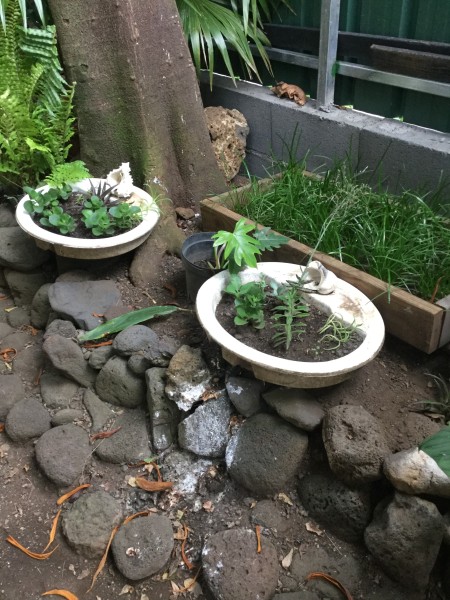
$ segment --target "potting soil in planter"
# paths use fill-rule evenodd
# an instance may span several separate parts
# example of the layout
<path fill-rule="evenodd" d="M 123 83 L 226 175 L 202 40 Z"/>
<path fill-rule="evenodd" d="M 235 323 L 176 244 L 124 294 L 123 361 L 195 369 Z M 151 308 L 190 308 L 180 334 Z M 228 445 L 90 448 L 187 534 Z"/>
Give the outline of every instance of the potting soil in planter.
<path fill-rule="evenodd" d="M 356 329 L 347 341 L 338 344 L 318 332 L 326 323 L 329 316 L 313 305 L 309 305 L 309 315 L 304 320 L 304 331 L 294 337 L 287 351 L 284 345 L 275 346 L 273 340 L 275 331 L 270 320 L 273 303 L 268 302 L 264 309 L 265 325 L 264 329 L 257 329 L 250 325 L 235 325 L 234 320 L 236 312 L 232 295 L 224 294 L 216 310 L 216 317 L 220 324 L 225 330 L 242 343 L 264 353 L 290 360 L 307 362 L 326 361 L 336 359 L 349 354 L 359 347 L 363 340 L 362 334 Z"/>

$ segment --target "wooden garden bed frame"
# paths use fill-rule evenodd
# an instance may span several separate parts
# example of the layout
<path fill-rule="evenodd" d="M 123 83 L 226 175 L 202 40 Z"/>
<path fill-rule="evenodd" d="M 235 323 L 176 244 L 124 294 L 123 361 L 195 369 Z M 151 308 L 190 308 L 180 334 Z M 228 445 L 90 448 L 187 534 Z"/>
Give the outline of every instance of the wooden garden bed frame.
<path fill-rule="evenodd" d="M 392 286 L 375 277 L 348 265 L 324 253 L 316 251 L 313 258 L 320 261 L 340 278 L 355 286 L 374 302 L 383 317 L 387 331 L 393 335 L 425 353 L 429 354 L 450 342 L 450 295 L 435 304 L 419 298 L 399 288 Z M 203 231 L 233 230 L 235 223 L 243 216 L 230 209 L 238 202 L 244 202 L 246 192 L 252 184 L 200 201 Z M 286 244 L 270 253 L 270 259 L 281 262 L 289 262 L 297 264 L 305 264 L 314 250 L 299 241 L 291 240 Z M 271 179 L 259 181 L 260 187 L 267 188 L 271 183 Z"/>

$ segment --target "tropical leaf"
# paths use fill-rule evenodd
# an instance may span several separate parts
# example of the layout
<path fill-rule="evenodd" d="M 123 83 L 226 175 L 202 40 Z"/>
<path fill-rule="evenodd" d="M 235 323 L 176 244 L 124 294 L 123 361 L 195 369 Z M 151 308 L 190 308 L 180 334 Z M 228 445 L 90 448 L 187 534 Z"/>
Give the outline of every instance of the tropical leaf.
<path fill-rule="evenodd" d="M 426 439 L 419 445 L 419 449 L 429 455 L 438 465 L 443 472 L 450 478 L 450 427 L 448 426 Z"/>
<path fill-rule="evenodd" d="M 90 331 L 82 335 L 79 339 L 81 342 L 93 340 L 104 337 L 110 334 L 119 332 L 131 326 L 151 319 L 160 316 L 167 316 L 178 310 L 183 310 L 175 306 L 154 306 L 133 311 L 110 320 Z"/>

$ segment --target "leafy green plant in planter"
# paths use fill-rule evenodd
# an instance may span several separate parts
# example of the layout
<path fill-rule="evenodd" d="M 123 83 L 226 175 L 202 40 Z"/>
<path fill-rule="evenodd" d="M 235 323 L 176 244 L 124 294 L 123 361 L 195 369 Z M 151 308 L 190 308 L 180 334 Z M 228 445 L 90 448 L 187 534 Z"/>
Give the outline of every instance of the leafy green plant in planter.
<path fill-rule="evenodd" d="M 307 245 L 420 297 L 432 301 L 450 295 L 450 229 L 445 216 L 445 198 L 427 197 L 408 191 L 398 196 L 380 190 L 376 192 L 345 164 L 338 165 L 321 177 L 304 175 L 306 163 L 292 161 L 279 166 L 281 175 L 273 178 L 270 186 L 260 189 L 255 180 L 250 190 L 237 200 L 234 208 L 245 217 L 266 225 Z"/>
<path fill-rule="evenodd" d="M 243 282 L 238 273 L 246 267 L 256 267 L 258 259 L 263 251 L 280 247 L 288 239 L 266 228 L 257 231 L 255 225 L 246 223 L 244 219 L 240 219 L 236 224 L 233 232 L 220 231 L 213 235 L 215 254 L 214 268 L 228 269 L 231 278 L 223 291 L 233 297 L 235 314 L 233 323 L 238 326 L 248 326 L 261 330 L 269 325 L 271 333 L 271 343 L 274 348 L 283 346 L 286 351 L 290 349 L 292 342 L 300 340 L 306 328 L 306 322 L 311 310 L 303 295 L 312 289 L 307 287 L 306 271 L 299 277 L 282 285 L 263 277 L 255 281 Z M 317 332 L 317 351 L 334 351 L 356 336 L 357 327 L 355 323 L 348 325 L 337 315 L 331 314 Z"/>
<path fill-rule="evenodd" d="M 23 189 L 31 198 L 24 203 L 25 210 L 38 221 L 41 226 L 48 229 L 56 229 L 62 236 L 76 233 L 76 237 L 85 237 L 89 232 L 96 237 L 109 237 L 121 231 L 132 229 L 142 220 L 143 214 L 141 208 L 125 202 L 118 202 L 113 195 L 115 186 L 111 186 L 104 181 L 100 181 L 97 187 L 93 186 L 91 181 L 91 189 L 87 192 L 81 192 L 73 191 L 70 184 L 90 176 L 83 164 L 79 160 L 74 162 L 71 170 L 70 164 L 63 165 L 61 169 L 56 168 L 48 180 L 57 187 L 51 187 L 47 190 L 37 190 L 27 187 Z M 64 175 L 64 180 L 58 170 Z"/>

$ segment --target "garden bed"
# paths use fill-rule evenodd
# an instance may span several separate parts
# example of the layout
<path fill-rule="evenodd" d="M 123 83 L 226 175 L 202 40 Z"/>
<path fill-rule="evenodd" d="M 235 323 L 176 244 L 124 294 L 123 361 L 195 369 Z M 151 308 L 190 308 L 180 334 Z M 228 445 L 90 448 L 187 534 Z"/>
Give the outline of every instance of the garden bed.
<path fill-rule="evenodd" d="M 314 258 L 322 263 L 339 277 L 359 289 L 374 302 L 382 315 L 388 332 L 418 349 L 427 353 L 432 353 L 438 348 L 450 342 L 450 296 L 446 297 L 433 304 L 340 261 L 319 251 L 314 251 Z M 230 208 L 239 203 L 245 203 L 245 197 L 253 184 L 201 201 L 202 226 L 205 231 L 232 230 L 235 224 L 242 216 Z M 271 252 L 271 260 L 305 265 L 314 250 L 300 241 L 290 240 L 288 244 Z M 271 185 L 271 179 L 258 182 L 263 188 Z"/>

